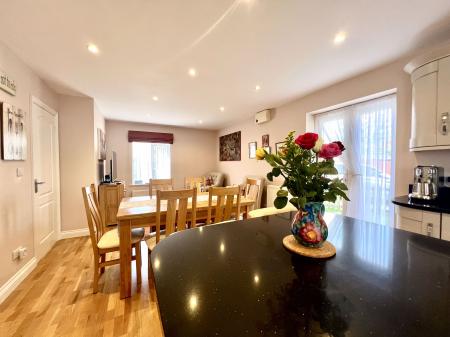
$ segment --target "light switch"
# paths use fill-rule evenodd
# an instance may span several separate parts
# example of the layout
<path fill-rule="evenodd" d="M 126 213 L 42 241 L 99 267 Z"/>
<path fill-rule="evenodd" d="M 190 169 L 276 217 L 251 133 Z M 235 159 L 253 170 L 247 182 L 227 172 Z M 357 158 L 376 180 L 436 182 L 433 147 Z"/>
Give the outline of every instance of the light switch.
<path fill-rule="evenodd" d="M 16 176 L 19 177 L 23 177 L 24 173 L 24 169 L 20 167 L 21 168 L 17 168 L 16 172 Z"/>

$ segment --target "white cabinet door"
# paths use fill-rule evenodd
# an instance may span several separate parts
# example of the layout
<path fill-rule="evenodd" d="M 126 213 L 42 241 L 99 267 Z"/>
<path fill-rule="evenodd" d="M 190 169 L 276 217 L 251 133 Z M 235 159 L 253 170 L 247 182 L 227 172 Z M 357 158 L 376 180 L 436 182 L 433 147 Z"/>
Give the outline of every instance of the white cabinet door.
<path fill-rule="evenodd" d="M 422 234 L 422 211 L 399 206 L 395 206 L 395 226 L 396 228 L 419 234 Z"/>
<path fill-rule="evenodd" d="M 433 212 L 423 211 L 422 226 L 422 234 L 428 236 L 440 239 L 441 218 L 441 214 Z"/>
<path fill-rule="evenodd" d="M 412 77 L 413 86 L 412 99 L 412 112 L 410 149 L 425 147 L 436 146 L 437 142 L 437 126 L 436 122 L 437 104 L 438 65 L 436 61 L 419 68 L 413 72 Z"/>
<path fill-rule="evenodd" d="M 447 57 L 440 60 L 438 64 L 438 79 L 437 110 L 437 145 L 450 145 L 450 57 Z M 444 128 L 445 125 L 446 131 Z"/>
<path fill-rule="evenodd" d="M 441 239 L 445 240 L 450 241 L 450 214 L 442 214 L 442 228 Z"/>

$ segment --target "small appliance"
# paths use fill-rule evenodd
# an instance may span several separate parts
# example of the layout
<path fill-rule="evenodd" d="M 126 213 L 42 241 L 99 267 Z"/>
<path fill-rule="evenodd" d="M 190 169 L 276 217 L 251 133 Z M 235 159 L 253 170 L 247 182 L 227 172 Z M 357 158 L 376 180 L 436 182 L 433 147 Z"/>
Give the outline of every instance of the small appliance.
<path fill-rule="evenodd" d="M 443 185 L 443 168 L 435 166 L 417 166 L 414 171 L 414 183 L 412 187 L 412 191 L 409 195 L 410 198 L 426 200 L 433 200 L 437 199 L 440 187 L 444 186 Z"/>

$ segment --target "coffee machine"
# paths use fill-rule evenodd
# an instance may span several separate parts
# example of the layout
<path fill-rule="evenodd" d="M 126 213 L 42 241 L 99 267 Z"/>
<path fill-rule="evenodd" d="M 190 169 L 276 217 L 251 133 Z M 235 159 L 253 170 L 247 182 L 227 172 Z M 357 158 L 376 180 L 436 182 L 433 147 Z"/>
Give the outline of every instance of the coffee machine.
<path fill-rule="evenodd" d="M 433 200 L 437 199 L 440 187 L 442 187 L 443 183 L 443 168 L 435 166 L 417 166 L 414 171 L 414 183 L 412 189 L 412 193 L 408 194 L 410 198 L 426 200 Z"/>

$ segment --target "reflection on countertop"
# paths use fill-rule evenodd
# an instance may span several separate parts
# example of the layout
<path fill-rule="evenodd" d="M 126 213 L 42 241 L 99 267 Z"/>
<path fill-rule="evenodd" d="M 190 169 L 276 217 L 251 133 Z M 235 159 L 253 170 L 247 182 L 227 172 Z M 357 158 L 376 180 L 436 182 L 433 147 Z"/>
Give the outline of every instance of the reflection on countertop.
<path fill-rule="evenodd" d="M 406 195 L 404 196 L 400 196 L 396 197 L 391 201 L 396 205 L 416 209 L 434 212 L 443 213 L 450 213 L 450 199 L 446 198 L 441 198 L 437 200 L 431 201 L 415 199 L 411 199 Z"/>

